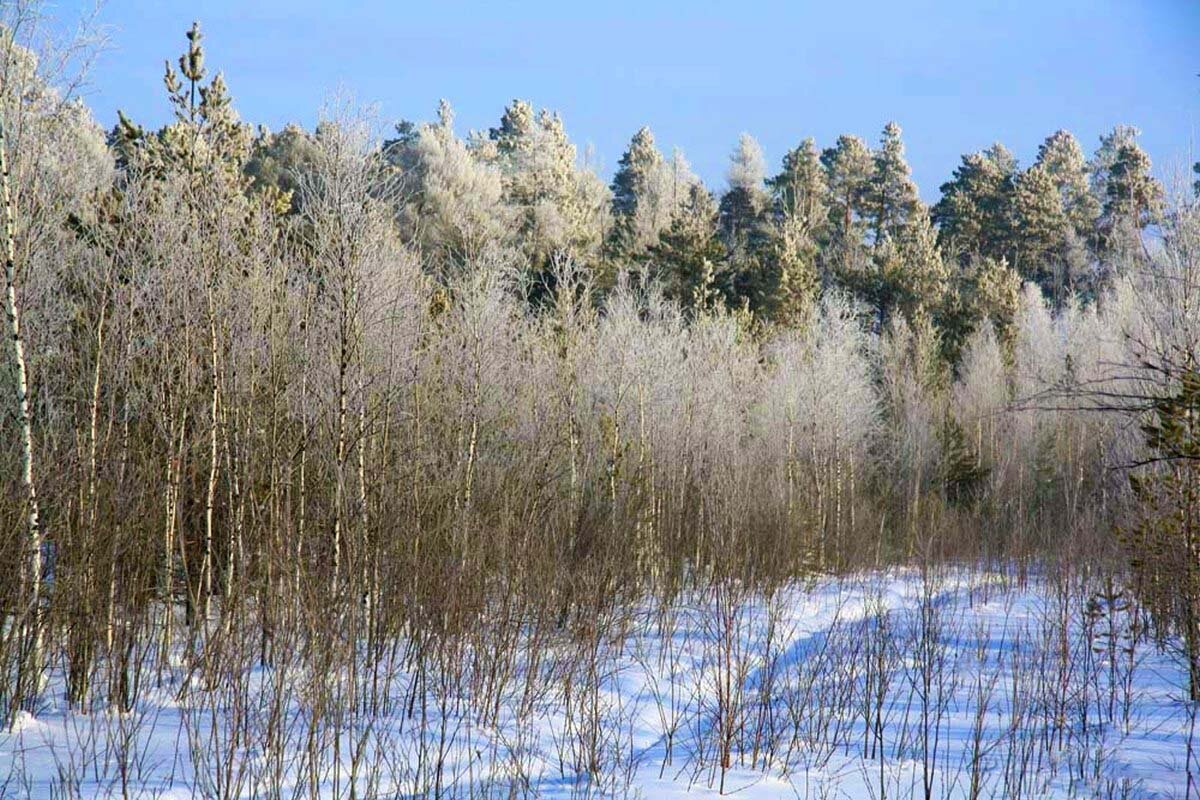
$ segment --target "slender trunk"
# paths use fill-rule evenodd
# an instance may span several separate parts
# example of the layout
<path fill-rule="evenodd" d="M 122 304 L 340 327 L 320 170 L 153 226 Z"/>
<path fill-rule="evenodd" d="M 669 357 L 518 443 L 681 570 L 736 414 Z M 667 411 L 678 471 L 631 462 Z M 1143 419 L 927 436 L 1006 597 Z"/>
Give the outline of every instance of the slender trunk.
<path fill-rule="evenodd" d="M 0 199 L 3 203 L 5 307 L 14 360 L 17 415 L 20 431 L 21 465 L 21 480 L 26 500 L 26 534 L 22 559 L 22 573 L 27 605 L 22 624 L 22 650 L 25 658 L 19 673 L 31 690 L 24 698 L 30 706 L 38 688 L 42 658 L 42 633 L 40 624 L 42 597 L 43 541 L 35 480 L 32 426 L 32 415 L 30 410 L 28 377 L 16 290 L 14 213 L 4 128 L 0 122 Z"/>
<path fill-rule="evenodd" d="M 333 574 L 332 591 L 336 594 L 341 578 L 342 544 L 346 481 L 347 439 L 346 422 L 348 410 L 348 398 L 347 375 L 349 368 L 349 302 L 344 295 L 340 333 L 337 390 L 336 443 L 336 462 L 333 545 Z"/>
<path fill-rule="evenodd" d="M 219 466 L 219 390 L 216 324 L 213 291 L 210 287 L 208 302 L 210 384 L 211 382 L 209 433 L 209 470 L 206 493 L 205 510 L 205 537 L 201 573 L 201 589 L 204 595 L 202 606 L 202 620 L 206 625 L 210 615 L 213 580 L 212 552 L 214 540 L 214 515 Z"/>

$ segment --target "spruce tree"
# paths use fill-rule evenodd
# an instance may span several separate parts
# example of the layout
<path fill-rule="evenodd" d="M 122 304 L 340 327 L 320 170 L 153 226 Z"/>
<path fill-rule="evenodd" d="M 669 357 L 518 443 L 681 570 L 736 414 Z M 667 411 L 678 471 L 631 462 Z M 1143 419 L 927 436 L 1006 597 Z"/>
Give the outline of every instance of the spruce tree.
<path fill-rule="evenodd" d="M 760 311 L 765 309 L 772 281 L 766 271 L 767 247 L 769 243 L 768 196 L 765 189 L 765 165 L 761 148 L 751 136 L 743 133 L 730 159 L 728 175 L 729 190 L 722 197 L 719 207 L 720 230 L 727 249 L 727 268 L 722 286 L 731 304 Z"/>
<path fill-rule="evenodd" d="M 628 147 L 618 163 L 618 168 L 612 182 L 612 225 L 607 244 L 608 255 L 620 262 L 640 256 L 647 245 L 651 244 L 660 227 L 658 216 L 660 211 L 655 192 L 663 164 L 663 158 L 655 144 L 653 135 L 648 127 L 642 127 L 632 138 Z"/>
<path fill-rule="evenodd" d="M 661 235 L 658 242 L 650 247 L 648 255 L 654 273 L 663 284 L 667 296 L 678 301 L 686 308 L 708 307 L 716 296 L 715 285 L 718 273 L 724 269 L 725 248 L 719 236 L 717 206 L 708 190 L 700 182 L 689 185 L 686 196 L 675 211 L 669 226 Z"/>

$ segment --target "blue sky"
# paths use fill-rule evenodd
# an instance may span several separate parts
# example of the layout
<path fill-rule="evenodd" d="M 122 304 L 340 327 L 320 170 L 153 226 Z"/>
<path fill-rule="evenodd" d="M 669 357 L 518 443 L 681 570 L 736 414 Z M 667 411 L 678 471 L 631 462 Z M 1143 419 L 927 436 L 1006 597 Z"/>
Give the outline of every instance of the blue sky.
<path fill-rule="evenodd" d="M 845 131 L 873 140 L 891 118 L 902 124 L 914 174 L 928 200 L 964 154 L 1001 140 L 1028 164 L 1042 138 L 1062 126 L 1075 132 L 1090 155 L 1100 134 L 1119 122 L 1137 125 L 1160 176 L 1167 177 L 1189 162 L 1200 125 L 1200 2 L 1181 0 L 958 2 L 706 2 L 702 0 L 574 2 L 315 2 L 311 0 L 198 0 L 186 3 L 110 0 L 99 11 L 112 42 L 92 74 L 86 97 L 104 125 L 113 123 L 117 106 L 144 124 L 159 124 L 168 113 L 161 85 L 163 59 L 179 55 L 190 20 L 199 18 L 205 31 L 209 66 L 223 70 L 243 117 L 276 128 L 290 120 L 312 125 L 323 98 L 342 86 L 362 101 L 377 102 L 383 120 L 431 118 L 441 96 L 454 103 L 460 133 L 493 125 L 511 97 L 559 110 L 579 147 L 591 144 L 606 180 L 634 130 L 648 123 L 664 150 L 678 145 L 711 187 L 722 188 L 728 155 L 742 130 L 760 139 L 772 170 L 787 148 L 811 135 L 824 147 Z M 53 13 L 70 20 L 84 4 L 62 0 Z"/>

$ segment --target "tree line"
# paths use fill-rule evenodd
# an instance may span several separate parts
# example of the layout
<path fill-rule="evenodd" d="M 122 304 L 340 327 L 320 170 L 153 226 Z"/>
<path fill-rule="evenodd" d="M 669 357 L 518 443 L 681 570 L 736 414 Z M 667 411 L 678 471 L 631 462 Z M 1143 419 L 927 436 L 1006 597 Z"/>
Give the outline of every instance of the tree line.
<path fill-rule="evenodd" d="M 1106 532 L 1131 493 L 1112 466 L 1132 462 L 1148 444 L 1121 419 L 1043 400 L 1086 389 L 1129 398 L 1119 370 L 1162 330 L 1199 330 L 1169 292 L 1143 293 L 1148 269 L 1192 262 L 1195 214 L 1167 208 L 1132 128 L 1109 134 L 1089 164 L 1071 134 L 1054 133 L 1024 171 L 1000 145 L 964 158 L 932 209 L 920 203 L 897 125 L 887 125 L 877 149 L 846 135 L 825 151 L 805 140 L 771 177 L 752 138 L 740 139 L 719 200 L 693 174 L 681 154 L 664 157 L 647 128 L 636 133 L 609 187 L 581 160 L 558 115 L 516 100 L 492 130 L 458 138 L 448 103 L 433 123 L 403 123 L 384 141 L 347 102 L 333 102 L 315 129 L 258 130 L 240 120 L 222 75 L 209 72 L 199 25 L 163 76 L 172 122 L 152 131 L 125 116 L 106 134 L 47 72 L 15 17 L 3 31 L 2 108 L 6 169 L 6 302 L 10 341 L 0 385 L 12 411 L 0 423 L 0 508 L 0 709 L 36 709 L 46 669 L 62 669 L 70 703 L 131 707 L 148 663 L 165 672 L 183 654 L 191 673 L 217 680 L 231 653 L 267 662 L 299 641 L 385 644 L 407 636 L 472 636 L 496 612 L 564 624 L 612 603 L 712 581 L 769 581 L 921 557 L 1116 556 L 1120 544 Z M 1140 377 L 1142 396 L 1163 397 L 1179 376 Z M 1157 559 L 1145 585 L 1169 584 L 1179 559 Z M 1160 249 L 1142 243 L 1148 225 L 1163 231 Z"/>

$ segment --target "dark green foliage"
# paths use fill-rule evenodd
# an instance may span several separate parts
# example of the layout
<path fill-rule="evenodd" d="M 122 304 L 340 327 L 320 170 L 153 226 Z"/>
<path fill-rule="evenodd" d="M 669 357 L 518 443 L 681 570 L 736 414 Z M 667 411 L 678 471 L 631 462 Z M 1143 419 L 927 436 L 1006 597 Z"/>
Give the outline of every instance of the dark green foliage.
<path fill-rule="evenodd" d="M 950 181 L 941 186 L 942 197 L 932 210 L 933 219 L 938 228 L 943 248 L 964 262 L 972 256 L 1006 258 L 1011 256 L 1012 221 L 1012 201 L 1015 188 L 1016 162 L 1004 145 L 996 144 L 984 151 L 964 156 Z"/>
<path fill-rule="evenodd" d="M 668 296 L 679 301 L 686 308 L 706 307 L 712 303 L 716 274 L 724 268 L 725 248 L 718 235 L 716 206 L 709 192 L 701 184 L 693 184 L 689 189 L 687 197 L 677 210 L 668 228 L 649 251 L 649 260 L 656 275 L 663 281 Z"/>
<path fill-rule="evenodd" d="M 1043 166 L 1035 165 L 1016 177 L 1013 198 L 1013 265 L 1023 279 L 1037 283 L 1047 296 L 1054 298 L 1060 303 L 1068 282 L 1063 269 L 1070 226 L 1062 205 L 1062 198 L 1053 177 Z"/>
<path fill-rule="evenodd" d="M 825 150 L 820 157 L 826 172 L 826 182 L 828 189 L 828 203 L 831 238 L 844 247 L 850 243 L 856 244 L 862 241 L 862 220 L 867 212 L 867 203 L 874 166 L 869 148 L 858 136 L 841 135 L 834 147 Z"/>
<path fill-rule="evenodd" d="M 983 464 L 978 452 L 970 443 L 960 423 L 948 414 L 943 420 L 940 430 L 942 461 L 941 468 L 943 489 L 948 500 L 955 504 L 969 504 L 979 496 L 989 473 L 988 468 Z"/>
<path fill-rule="evenodd" d="M 1186 368 L 1173 391 L 1155 402 L 1141 428 L 1150 456 L 1147 472 L 1130 476 L 1131 486 L 1139 504 L 1139 517 L 1129 529 L 1120 532 L 1134 571 L 1138 595 L 1155 616 L 1166 635 L 1180 635 L 1189 670 L 1189 696 L 1193 701 L 1200 700 L 1200 369 Z"/>

